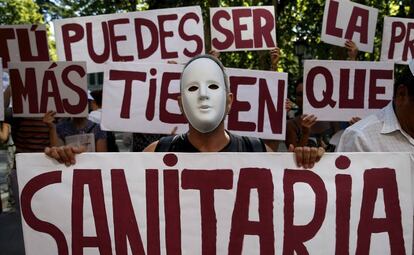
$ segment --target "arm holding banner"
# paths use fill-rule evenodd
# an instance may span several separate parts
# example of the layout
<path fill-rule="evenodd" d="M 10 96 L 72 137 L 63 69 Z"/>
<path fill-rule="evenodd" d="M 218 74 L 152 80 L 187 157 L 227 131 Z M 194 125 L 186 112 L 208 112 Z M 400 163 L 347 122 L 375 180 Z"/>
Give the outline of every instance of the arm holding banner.
<path fill-rule="evenodd" d="M 348 59 L 353 61 L 357 60 L 358 50 L 358 48 L 355 43 L 351 40 L 347 40 L 345 43 L 345 48 L 347 49 Z"/>
<path fill-rule="evenodd" d="M 271 61 L 271 71 L 277 71 L 278 65 L 278 63 L 280 59 L 280 48 L 276 47 L 270 51 Z"/>
<path fill-rule="evenodd" d="M 64 142 L 60 139 L 59 138 L 56 130 L 55 119 L 56 112 L 52 111 L 48 111 L 44 116 L 43 118 L 43 122 L 46 123 L 49 129 L 49 132 L 50 146 L 59 146 L 64 145 Z"/>
<path fill-rule="evenodd" d="M 1 122 L 0 138 L 0 142 L 3 143 L 7 142 L 8 139 L 11 132 L 11 128 L 10 124 L 3 122 L 2 124 Z"/>

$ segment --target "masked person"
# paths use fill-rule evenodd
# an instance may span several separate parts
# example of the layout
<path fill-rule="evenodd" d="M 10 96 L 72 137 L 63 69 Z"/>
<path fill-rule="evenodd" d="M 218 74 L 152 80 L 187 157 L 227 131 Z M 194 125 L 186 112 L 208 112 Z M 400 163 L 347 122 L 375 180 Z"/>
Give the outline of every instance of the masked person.
<path fill-rule="evenodd" d="M 180 86 L 181 94 L 178 99 L 180 108 L 186 117 L 189 123 L 189 129 L 187 133 L 179 135 L 168 136 L 154 142 L 145 148 L 144 152 L 164 152 L 168 151 L 173 152 L 259 152 L 272 151 L 260 139 L 235 135 L 224 129 L 224 121 L 225 117 L 230 110 L 233 99 L 233 95 L 230 91 L 228 79 L 223 66 L 219 60 L 212 56 L 208 55 L 200 55 L 190 60 L 186 65 L 181 76 Z M 318 161 L 324 152 L 324 148 L 317 148 L 301 147 L 293 148 L 293 145 L 289 151 L 295 151 L 297 164 L 306 168 L 310 168 Z M 75 160 L 74 155 L 82 150 L 78 148 L 56 147 L 45 149 L 46 154 L 66 164 L 74 164 Z"/>

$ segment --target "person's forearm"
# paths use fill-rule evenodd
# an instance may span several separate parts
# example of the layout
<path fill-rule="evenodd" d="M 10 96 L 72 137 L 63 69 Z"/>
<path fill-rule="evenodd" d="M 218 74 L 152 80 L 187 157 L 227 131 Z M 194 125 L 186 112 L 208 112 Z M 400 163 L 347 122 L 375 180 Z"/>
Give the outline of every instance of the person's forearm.
<path fill-rule="evenodd" d="M 60 138 L 59 140 L 57 133 L 56 128 L 53 124 L 53 126 L 49 126 L 49 135 L 50 145 L 51 147 L 55 146 L 59 146 L 61 145 Z"/>
<path fill-rule="evenodd" d="M 298 144 L 298 146 L 302 147 L 307 145 L 308 143 L 309 138 L 310 134 L 310 130 L 306 128 L 303 128 L 302 126 L 302 135 L 300 140 Z"/>

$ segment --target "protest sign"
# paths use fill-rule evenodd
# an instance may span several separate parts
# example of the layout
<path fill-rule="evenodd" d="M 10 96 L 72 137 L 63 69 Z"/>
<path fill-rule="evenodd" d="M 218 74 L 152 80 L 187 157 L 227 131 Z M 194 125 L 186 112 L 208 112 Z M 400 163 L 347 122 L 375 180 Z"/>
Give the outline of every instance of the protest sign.
<path fill-rule="evenodd" d="M 0 96 L 0 121 L 3 121 L 4 119 L 4 105 L 3 88 L 3 77 L 4 75 L 2 66 L 0 64 L 0 74 L 2 78 L 0 81 L 0 93 L 1 91 Z M 0 57 L 0 63 L 2 59 Z"/>
<path fill-rule="evenodd" d="M 378 13 L 378 9 L 359 4 L 349 1 L 326 0 L 322 27 L 321 40 L 327 43 L 339 46 L 344 47 L 346 40 L 352 40 L 356 45 L 360 51 L 373 52 L 375 33 Z"/>
<path fill-rule="evenodd" d="M 49 56 L 47 36 L 46 25 L 0 25 L 0 56 L 2 59 L 2 67 L 7 70 L 9 62 L 18 62 L 22 61 L 27 62 L 46 61 L 50 60 Z"/>
<path fill-rule="evenodd" d="M 104 84 L 101 128 L 106 130 L 147 133 L 158 133 L 169 134 L 174 127 L 178 127 L 177 133 L 185 132 L 188 128 L 185 117 L 181 114 L 177 100 L 180 90 L 179 80 L 183 67 L 182 65 L 164 64 L 114 63 L 107 65 L 104 75 Z M 285 117 L 284 102 L 287 92 L 287 73 L 279 73 L 271 71 L 258 71 L 226 68 L 230 83 L 230 89 L 234 96 L 233 104 L 225 125 L 226 129 L 242 135 L 249 135 L 269 139 L 284 139 L 285 133 Z"/>
<path fill-rule="evenodd" d="M 26 254 L 121 254 L 289 254 L 300 253 L 325 255 L 338 254 L 411 254 L 412 241 L 413 213 L 411 195 L 410 161 L 408 153 L 370 153 L 328 154 L 311 170 L 298 169 L 294 162 L 294 154 L 286 153 L 87 153 L 78 156 L 76 165 L 66 167 L 41 154 L 17 154 L 17 171 Z"/>
<path fill-rule="evenodd" d="M 399 64 L 407 64 L 413 58 L 414 54 L 414 43 L 413 36 L 410 31 L 414 29 L 414 19 L 401 18 L 391 17 L 384 17 L 384 24 L 382 41 L 381 56 L 381 61 L 391 60 Z"/>
<path fill-rule="evenodd" d="M 204 52 L 204 34 L 203 21 L 200 6 L 189 7 L 165 9 L 92 16 L 66 19 L 54 21 L 57 52 L 60 60 L 73 61 L 86 61 L 88 73 L 103 71 L 101 64 L 108 62 L 127 62 L 134 61 L 167 62 L 167 60 L 174 60 L 183 64 L 193 57 Z"/>
<path fill-rule="evenodd" d="M 273 6 L 259 6 L 257 7 L 237 7 L 215 8 L 210 8 L 211 45 L 212 49 L 219 51 L 233 51 L 256 50 L 262 50 L 276 48 L 276 24 Z"/>
<path fill-rule="evenodd" d="M 56 117 L 67 117 L 71 116 L 82 117 L 88 116 L 87 85 L 85 62 L 13 62 L 9 64 L 10 85 L 11 83 L 13 106 L 13 116 L 18 117 L 43 117 L 46 112 L 51 111 L 56 111 Z"/>
<path fill-rule="evenodd" d="M 314 114 L 320 121 L 348 121 L 353 117 L 364 117 L 373 113 L 386 106 L 392 100 L 393 94 L 393 70 L 394 66 L 392 62 L 339 61 L 330 61 L 308 60 L 304 63 L 303 113 Z"/>

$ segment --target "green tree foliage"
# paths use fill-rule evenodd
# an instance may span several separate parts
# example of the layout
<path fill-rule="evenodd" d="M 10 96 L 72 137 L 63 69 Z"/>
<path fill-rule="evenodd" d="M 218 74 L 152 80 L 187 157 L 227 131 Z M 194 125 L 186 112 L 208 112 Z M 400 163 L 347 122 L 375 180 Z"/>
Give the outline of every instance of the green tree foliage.
<path fill-rule="evenodd" d="M 43 16 L 39 12 L 39 7 L 36 3 L 31 0 L 0 0 L 0 24 L 6 25 L 6 24 L 10 25 L 15 24 L 39 24 L 43 23 Z"/>

